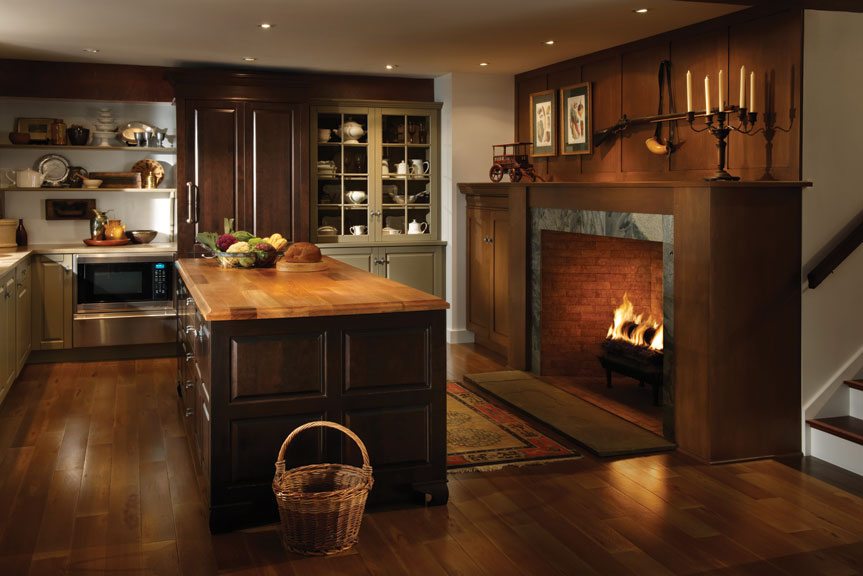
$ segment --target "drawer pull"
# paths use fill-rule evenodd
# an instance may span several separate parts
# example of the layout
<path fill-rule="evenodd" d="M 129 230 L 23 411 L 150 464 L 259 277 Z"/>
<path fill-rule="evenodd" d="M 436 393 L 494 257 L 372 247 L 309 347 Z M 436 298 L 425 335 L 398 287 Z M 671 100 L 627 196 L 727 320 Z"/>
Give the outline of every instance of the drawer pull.
<path fill-rule="evenodd" d="M 187 417 L 191 417 L 194 413 L 194 409 L 190 408 L 187 408 L 185 411 L 184 415 Z"/>

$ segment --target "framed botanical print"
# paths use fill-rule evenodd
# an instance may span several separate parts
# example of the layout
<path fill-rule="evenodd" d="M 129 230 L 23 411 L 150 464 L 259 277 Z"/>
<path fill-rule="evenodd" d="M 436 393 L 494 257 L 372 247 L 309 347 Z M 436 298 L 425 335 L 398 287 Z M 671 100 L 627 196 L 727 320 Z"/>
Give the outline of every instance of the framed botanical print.
<path fill-rule="evenodd" d="M 532 151 L 530 156 L 539 157 L 556 156 L 557 132 L 555 94 L 554 89 L 540 92 L 530 94 L 530 110 L 531 116 L 530 120 Z"/>
<path fill-rule="evenodd" d="M 560 89 L 561 116 L 560 127 L 560 137 L 561 155 L 591 154 L 593 150 L 592 145 L 592 117 L 591 86 L 589 82 L 572 85 Z"/>

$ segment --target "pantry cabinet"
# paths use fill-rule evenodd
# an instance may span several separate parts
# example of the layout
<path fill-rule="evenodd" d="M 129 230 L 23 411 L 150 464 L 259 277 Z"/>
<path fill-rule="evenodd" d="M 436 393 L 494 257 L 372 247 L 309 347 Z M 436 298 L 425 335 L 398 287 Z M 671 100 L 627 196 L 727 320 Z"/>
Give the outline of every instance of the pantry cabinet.
<path fill-rule="evenodd" d="M 32 268 L 32 346 L 34 350 L 43 350 L 66 349 L 72 347 L 73 291 L 72 254 L 36 255 Z"/>
<path fill-rule="evenodd" d="M 196 233 L 203 231 L 223 232 L 225 218 L 234 218 L 234 229 L 243 229 L 259 235 L 269 235 L 276 232 L 293 241 L 308 239 L 307 141 L 308 107 L 294 91 L 277 86 L 242 86 L 218 81 L 215 76 L 190 74 L 176 79 L 178 135 L 178 251 L 182 254 L 192 254 Z"/>

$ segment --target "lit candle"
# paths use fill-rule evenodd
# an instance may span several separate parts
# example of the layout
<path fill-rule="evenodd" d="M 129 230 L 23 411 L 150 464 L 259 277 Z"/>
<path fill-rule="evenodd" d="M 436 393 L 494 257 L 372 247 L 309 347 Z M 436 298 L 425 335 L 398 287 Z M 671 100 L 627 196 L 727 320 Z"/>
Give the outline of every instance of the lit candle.
<path fill-rule="evenodd" d="M 755 112 L 756 110 L 755 102 L 756 86 L 756 76 L 753 70 L 750 75 L 750 93 L 749 108 L 749 112 Z"/>
<path fill-rule="evenodd" d="M 692 78 L 691 71 L 687 71 L 686 76 L 686 90 L 687 108 L 687 112 L 692 112 Z"/>
<path fill-rule="evenodd" d="M 745 65 L 740 67 L 740 76 L 739 99 L 739 105 L 741 109 L 745 108 L 745 79 L 746 81 Z"/>
<path fill-rule="evenodd" d="M 720 70 L 718 74 L 718 109 L 720 113 L 725 109 L 724 88 L 723 74 L 723 70 Z"/>
<path fill-rule="evenodd" d="M 704 81 L 705 93 L 705 107 L 707 115 L 711 114 L 711 109 L 709 95 L 709 75 L 705 77 Z"/>

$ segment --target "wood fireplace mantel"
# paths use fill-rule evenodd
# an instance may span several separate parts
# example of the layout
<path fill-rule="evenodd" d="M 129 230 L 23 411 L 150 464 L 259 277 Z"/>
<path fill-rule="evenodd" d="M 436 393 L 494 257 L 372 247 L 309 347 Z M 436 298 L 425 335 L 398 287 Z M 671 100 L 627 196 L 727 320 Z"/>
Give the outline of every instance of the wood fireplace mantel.
<path fill-rule="evenodd" d="M 510 330 L 509 365 L 521 369 L 529 368 L 528 312 L 530 207 L 567 209 L 664 214 L 674 215 L 674 326 L 675 436 L 680 449 L 704 461 L 715 462 L 800 453 L 801 230 L 802 190 L 811 183 L 770 181 L 716 182 L 695 181 L 661 182 L 569 182 L 502 184 L 484 183 L 459 183 L 460 191 L 467 195 L 506 197 L 510 213 L 509 262 Z"/>

